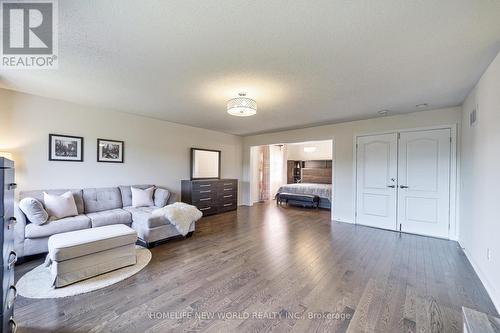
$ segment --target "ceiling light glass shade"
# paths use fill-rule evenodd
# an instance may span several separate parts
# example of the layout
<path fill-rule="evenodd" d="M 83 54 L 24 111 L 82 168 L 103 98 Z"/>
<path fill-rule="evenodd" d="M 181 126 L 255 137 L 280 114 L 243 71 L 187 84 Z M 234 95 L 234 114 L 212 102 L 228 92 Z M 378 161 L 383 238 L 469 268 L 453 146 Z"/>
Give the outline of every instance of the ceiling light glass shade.
<path fill-rule="evenodd" d="M 309 153 L 315 152 L 318 149 L 315 147 L 304 147 L 304 152 Z"/>
<path fill-rule="evenodd" d="M 240 94 L 240 97 L 232 99 L 227 102 L 227 112 L 231 115 L 235 116 L 244 117 L 255 115 L 257 112 L 257 104 L 255 100 L 245 97 Z"/>

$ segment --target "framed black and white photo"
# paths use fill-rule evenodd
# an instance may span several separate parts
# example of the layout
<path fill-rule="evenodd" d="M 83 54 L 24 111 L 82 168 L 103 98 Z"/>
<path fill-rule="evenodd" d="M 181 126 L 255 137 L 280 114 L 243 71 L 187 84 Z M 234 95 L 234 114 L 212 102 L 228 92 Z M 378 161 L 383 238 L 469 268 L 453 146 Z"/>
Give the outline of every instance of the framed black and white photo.
<path fill-rule="evenodd" d="M 124 142 L 122 141 L 103 139 L 97 139 L 97 162 L 124 163 Z"/>
<path fill-rule="evenodd" d="M 49 161 L 68 161 L 83 162 L 83 137 L 70 136 L 64 135 L 53 134 L 49 134 Z"/>

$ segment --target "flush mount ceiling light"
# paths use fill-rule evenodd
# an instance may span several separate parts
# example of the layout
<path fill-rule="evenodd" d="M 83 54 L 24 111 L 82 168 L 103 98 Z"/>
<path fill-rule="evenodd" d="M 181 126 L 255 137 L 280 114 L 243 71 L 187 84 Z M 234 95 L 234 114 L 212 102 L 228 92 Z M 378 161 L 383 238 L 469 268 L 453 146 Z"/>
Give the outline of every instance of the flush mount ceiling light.
<path fill-rule="evenodd" d="M 429 105 L 425 103 L 421 103 L 423 104 L 417 104 L 416 107 L 419 108 L 425 108 Z"/>
<path fill-rule="evenodd" d="M 246 117 L 254 115 L 257 113 L 257 104 L 255 100 L 245 97 L 247 93 L 239 93 L 239 97 L 231 99 L 227 102 L 227 111 L 230 115 L 242 117 Z"/>
<path fill-rule="evenodd" d="M 315 152 L 318 149 L 315 147 L 305 147 L 303 148 L 304 152 L 309 153 Z"/>
<path fill-rule="evenodd" d="M 378 114 L 382 116 L 384 116 L 388 114 L 389 110 L 383 109 L 385 110 L 382 110 L 378 111 Z"/>

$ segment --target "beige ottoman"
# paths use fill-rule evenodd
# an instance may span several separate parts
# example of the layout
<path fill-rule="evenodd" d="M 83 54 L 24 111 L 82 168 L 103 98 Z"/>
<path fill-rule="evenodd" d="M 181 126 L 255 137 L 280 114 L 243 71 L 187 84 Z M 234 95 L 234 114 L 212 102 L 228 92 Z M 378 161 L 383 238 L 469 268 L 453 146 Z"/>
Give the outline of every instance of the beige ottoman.
<path fill-rule="evenodd" d="M 129 227 L 121 224 L 118 224 L 58 234 L 51 236 L 48 241 L 48 258 L 51 262 L 50 268 L 54 287 L 61 287 L 86 279 L 111 271 L 127 266 L 136 264 L 136 255 L 135 244 L 137 240 L 137 233 Z"/>

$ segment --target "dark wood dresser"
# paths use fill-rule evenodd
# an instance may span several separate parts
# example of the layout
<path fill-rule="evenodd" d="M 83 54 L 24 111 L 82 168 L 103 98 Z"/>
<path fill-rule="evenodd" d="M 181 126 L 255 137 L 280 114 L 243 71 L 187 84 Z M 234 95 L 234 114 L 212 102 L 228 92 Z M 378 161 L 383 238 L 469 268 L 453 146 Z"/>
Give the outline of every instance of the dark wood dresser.
<path fill-rule="evenodd" d="M 215 180 L 181 180 L 181 201 L 196 206 L 201 212 L 202 210 L 204 216 L 225 212 L 237 209 L 238 179 L 219 179 Z"/>
<path fill-rule="evenodd" d="M 16 186 L 14 179 L 14 162 L 0 156 L 0 217 L 1 227 L 0 236 L 3 246 L 2 266 L 1 270 L 2 284 L 2 307 L 1 311 L 2 321 L 1 332 L 15 332 L 16 328 L 16 324 L 13 318 L 13 311 L 15 298 L 17 293 L 14 284 L 14 266 L 17 260 L 17 256 L 14 250 L 14 240 L 13 231 L 16 220 L 14 216 L 14 193 Z"/>

